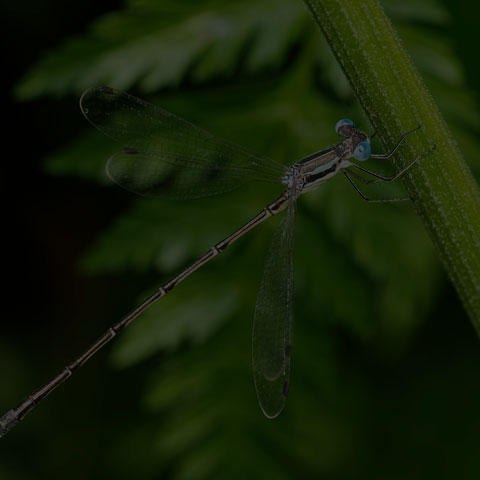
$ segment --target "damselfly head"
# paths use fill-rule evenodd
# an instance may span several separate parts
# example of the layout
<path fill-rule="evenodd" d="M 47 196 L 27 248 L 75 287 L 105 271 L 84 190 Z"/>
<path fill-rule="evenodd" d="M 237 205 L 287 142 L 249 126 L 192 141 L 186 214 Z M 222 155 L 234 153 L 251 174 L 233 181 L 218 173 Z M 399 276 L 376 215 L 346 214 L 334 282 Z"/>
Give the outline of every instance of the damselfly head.
<path fill-rule="evenodd" d="M 349 119 L 342 119 L 337 122 L 335 126 L 335 130 L 338 135 L 342 137 L 347 138 L 351 136 L 355 130 L 355 126 L 353 121 Z"/>
<path fill-rule="evenodd" d="M 359 143 L 358 143 L 353 152 L 353 156 L 356 160 L 363 161 L 367 160 L 370 157 L 371 153 L 371 148 L 369 140 L 368 139 Z"/>

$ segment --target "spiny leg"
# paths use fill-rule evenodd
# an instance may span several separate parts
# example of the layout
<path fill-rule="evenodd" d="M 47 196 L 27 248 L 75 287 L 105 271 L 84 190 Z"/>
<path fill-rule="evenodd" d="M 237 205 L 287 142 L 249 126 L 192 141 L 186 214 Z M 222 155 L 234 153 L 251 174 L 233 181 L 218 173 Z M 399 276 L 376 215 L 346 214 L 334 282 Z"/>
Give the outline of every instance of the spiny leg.
<path fill-rule="evenodd" d="M 415 164 L 424 156 L 431 152 L 437 147 L 434 143 L 429 150 L 425 151 L 420 154 L 409 164 L 399 172 L 392 176 L 388 177 L 378 174 L 356 164 L 352 164 L 352 166 L 376 178 L 369 180 L 362 177 L 351 172 L 349 172 L 359 179 L 365 184 L 377 183 L 378 182 L 385 181 L 389 182 L 397 179 L 401 176 Z"/>
<path fill-rule="evenodd" d="M 382 180 L 378 179 L 371 179 L 369 180 L 357 173 L 349 169 L 348 172 L 348 174 L 354 177 L 358 180 L 367 185 L 373 183 L 379 182 Z"/>
<path fill-rule="evenodd" d="M 390 203 L 410 200 L 408 197 L 404 198 L 382 199 L 372 199 L 367 197 L 358 187 L 349 175 L 352 174 L 358 178 L 363 178 L 358 175 L 352 173 L 354 172 L 347 172 L 346 170 L 342 170 L 342 172 L 357 192 L 362 198 L 364 200 L 371 203 Z"/>
<path fill-rule="evenodd" d="M 386 154 L 373 154 L 372 153 L 371 158 L 375 158 L 386 159 L 391 157 L 396 151 L 403 142 L 407 136 L 417 130 L 421 127 L 421 124 L 419 125 L 413 129 L 404 133 L 399 140 L 392 150 L 392 151 Z"/>

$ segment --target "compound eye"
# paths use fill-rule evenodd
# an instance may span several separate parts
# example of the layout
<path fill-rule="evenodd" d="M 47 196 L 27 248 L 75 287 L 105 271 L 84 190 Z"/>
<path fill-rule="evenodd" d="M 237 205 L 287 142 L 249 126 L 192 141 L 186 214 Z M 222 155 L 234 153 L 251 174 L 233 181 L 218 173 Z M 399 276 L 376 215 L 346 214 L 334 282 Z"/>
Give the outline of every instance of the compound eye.
<path fill-rule="evenodd" d="M 341 119 L 336 123 L 335 128 L 336 133 L 341 136 L 344 137 L 347 135 L 343 134 L 342 133 L 342 127 L 349 126 L 353 128 L 355 127 L 354 123 L 352 120 L 348 119 Z"/>
<path fill-rule="evenodd" d="M 371 147 L 369 142 L 367 141 L 363 141 L 358 144 L 353 153 L 353 157 L 357 160 L 362 161 L 366 160 L 370 157 L 371 153 Z"/>

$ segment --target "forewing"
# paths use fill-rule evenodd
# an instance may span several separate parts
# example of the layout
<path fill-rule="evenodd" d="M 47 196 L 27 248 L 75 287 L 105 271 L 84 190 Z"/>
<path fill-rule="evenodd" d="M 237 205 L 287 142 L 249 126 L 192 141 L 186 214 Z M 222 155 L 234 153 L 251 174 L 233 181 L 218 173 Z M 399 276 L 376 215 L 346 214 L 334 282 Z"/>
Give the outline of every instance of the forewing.
<path fill-rule="evenodd" d="M 100 87 L 87 90 L 80 100 L 82 110 L 87 119 L 100 131 L 123 145 L 124 150 L 111 157 L 107 165 L 107 172 L 114 181 L 128 190 L 147 196 L 167 195 L 172 197 L 191 198 L 211 195 L 230 190 L 247 181 L 253 180 L 280 183 L 285 175 L 286 167 L 271 160 L 260 158 L 255 154 L 243 148 L 219 138 L 169 112 L 128 94 L 106 87 Z"/>

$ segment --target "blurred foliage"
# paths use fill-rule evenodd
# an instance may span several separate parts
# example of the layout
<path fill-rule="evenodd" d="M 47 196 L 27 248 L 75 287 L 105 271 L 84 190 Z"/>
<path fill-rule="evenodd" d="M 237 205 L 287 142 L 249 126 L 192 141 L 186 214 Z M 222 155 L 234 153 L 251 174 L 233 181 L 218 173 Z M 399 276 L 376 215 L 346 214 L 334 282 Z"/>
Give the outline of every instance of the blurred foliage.
<path fill-rule="evenodd" d="M 304 478 L 426 478 L 387 474 L 392 465 L 377 456 L 381 443 L 372 431 L 372 411 L 388 415 L 378 396 L 380 379 L 367 378 L 356 358 L 376 363 L 379 378 L 399 362 L 444 290 L 446 280 L 425 231 L 408 204 L 366 205 L 341 177 L 300 199 L 297 224 L 295 317 L 291 391 L 285 412 L 273 422 L 263 418 L 256 402 L 250 366 L 250 330 L 263 259 L 277 218 L 256 229 L 153 306 L 116 341 L 110 361 L 120 369 L 141 363 L 149 370 L 141 394 L 146 416 L 126 428 L 108 450 L 115 478 Z M 247 0 L 232 3 L 215 0 L 130 0 L 122 10 L 99 17 L 88 32 L 70 39 L 43 57 L 18 84 L 15 94 L 24 101 L 47 95 L 62 97 L 102 84 L 134 92 L 214 133 L 287 164 L 338 141 L 332 127 L 339 118 L 352 117 L 365 132 L 371 130 L 336 62 L 301 0 Z M 155 201 L 131 196 L 130 206 L 109 225 L 87 255 L 82 266 L 87 274 L 132 273 L 158 277 L 152 289 L 170 278 L 221 239 L 248 220 L 279 192 L 274 186 L 251 185 L 220 197 L 186 202 Z M 474 160 L 479 148 L 478 113 L 447 34 L 448 12 L 436 0 L 382 2 L 477 175 L 480 167 Z M 52 175 L 73 176 L 109 185 L 104 172 L 105 160 L 118 148 L 92 128 L 49 158 L 45 166 Z M 402 427 L 402 413 L 389 426 L 398 429 L 398 438 L 388 441 L 402 443 L 411 437 Z M 395 196 L 399 191 L 381 187 L 368 193 L 378 197 Z M 427 467 L 445 478 L 433 457 Z M 389 165 L 373 162 L 376 170 L 389 172 Z M 154 370 L 149 362 L 155 358 L 163 360 Z M 382 146 L 373 142 L 374 151 L 382 152 Z M 412 417 L 423 415 L 421 408 Z"/>

